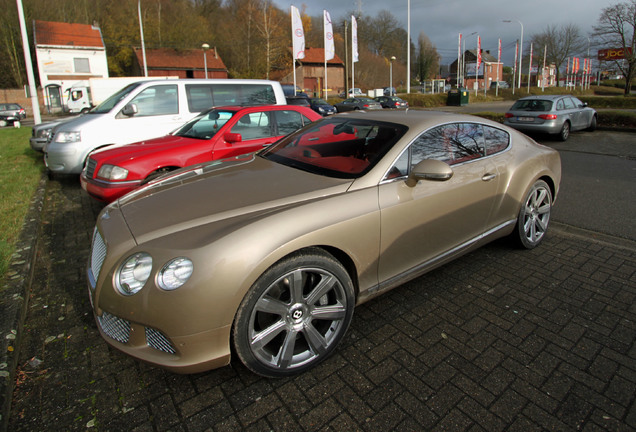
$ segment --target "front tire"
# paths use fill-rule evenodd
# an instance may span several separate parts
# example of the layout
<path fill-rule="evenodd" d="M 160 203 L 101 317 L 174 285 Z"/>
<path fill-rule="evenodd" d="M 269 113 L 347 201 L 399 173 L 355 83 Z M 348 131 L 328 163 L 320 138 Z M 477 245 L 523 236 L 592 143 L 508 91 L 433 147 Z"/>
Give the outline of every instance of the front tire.
<path fill-rule="evenodd" d="M 598 116 L 594 115 L 591 120 L 589 127 L 588 126 L 587 131 L 592 132 L 593 132 L 596 130 L 597 126 L 597 117 Z"/>
<path fill-rule="evenodd" d="M 317 365 L 330 355 L 343 337 L 351 321 L 355 302 L 353 284 L 345 268 L 331 256 L 317 249 L 311 249 L 291 256 L 279 262 L 266 271 L 255 283 L 244 298 L 237 312 L 233 330 L 234 348 L 243 364 L 257 374 L 269 377 L 283 377 L 301 373 Z"/>
<path fill-rule="evenodd" d="M 548 228 L 551 213 L 552 197 L 551 191 L 546 182 L 539 180 L 532 186 L 525 199 L 520 210 L 515 231 L 516 238 L 521 246 L 527 249 L 532 249 L 540 244 L 543 239 Z"/>

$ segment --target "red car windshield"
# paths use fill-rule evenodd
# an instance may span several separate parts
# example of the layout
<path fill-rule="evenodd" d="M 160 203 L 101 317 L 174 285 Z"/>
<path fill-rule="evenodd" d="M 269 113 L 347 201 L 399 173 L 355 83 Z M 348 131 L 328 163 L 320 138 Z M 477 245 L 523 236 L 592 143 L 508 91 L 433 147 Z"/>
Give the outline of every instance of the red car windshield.
<path fill-rule="evenodd" d="M 391 123 L 354 119 L 333 119 L 318 122 L 305 127 L 298 132 L 284 138 L 276 144 L 261 152 L 261 156 L 279 163 L 319 174 L 342 178 L 355 178 L 367 172 L 402 136 L 408 130 L 405 126 Z"/>
<path fill-rule="evenodd" d="M 220 110 L 214 109 L 196 117 L 174 132 L 173 135 L 184 137 L 200 139 L 211 139 L 220 129 L 235 113 L 234 111 Z"/>

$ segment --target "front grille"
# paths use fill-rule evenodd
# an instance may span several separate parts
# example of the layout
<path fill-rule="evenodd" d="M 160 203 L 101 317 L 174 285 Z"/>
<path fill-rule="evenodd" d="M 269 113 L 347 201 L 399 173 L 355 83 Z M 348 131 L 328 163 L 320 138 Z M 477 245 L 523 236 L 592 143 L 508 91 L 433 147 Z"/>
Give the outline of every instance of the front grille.
<path fill-rule="evenodd" d="M 86 169 L 86 177 L 89 178 L 93 178 L 97 162 L 91 158 L 88 158 Z"/>
<path fill-rule="evenodd" d="M 155 349 L 171 354 L 175 354 L 176 351 L 172 344 L 169 340 L 163 333 L 158 330 L 148 327 L 146 327 L 146 341 L 149 346 Z"/>
<path fill-rule="evenodd" d="M 110 314 L 106 312 L 103 312 L 102 316 L 98 316 L 98 322 L 102 330 L 106 335 L 119 342 L 126 343 L 129 341 L 131 325 L 129 321 Z"/>
<path fill-rule="evenodd" d="M 105 258 L 107 253 L 107 248 L 105 244 L 99 231 L 95 228 L 93 236 L 90 267 L 95 283 L 98 278 Z"/>

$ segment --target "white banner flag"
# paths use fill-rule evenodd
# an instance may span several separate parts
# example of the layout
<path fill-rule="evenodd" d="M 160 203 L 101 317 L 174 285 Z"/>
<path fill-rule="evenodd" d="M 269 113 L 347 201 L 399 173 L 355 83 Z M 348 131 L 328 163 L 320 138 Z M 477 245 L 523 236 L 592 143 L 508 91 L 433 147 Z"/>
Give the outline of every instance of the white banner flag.
<path fill-rule="evenodd" d="M 359 61 L 358 43 L 357 30 L 357 22 L 356 18 L 352 14 L 352 58 L 354 63 Z"/>
<path fill-rule="evenodd" d="M 303 59 L 305 56 L 305 41 L 302 21 L 300 15 L 299 10 L 295 6 L 291 6 L 291 12 L 293 35 L 293 59 Z"/>
<path fill-rule="evenodd" d="M 335 55 L 335 49 L 331 18 L 328 11 L 324 10 L 324 37 L 325 61 L 333 59 Z"/>

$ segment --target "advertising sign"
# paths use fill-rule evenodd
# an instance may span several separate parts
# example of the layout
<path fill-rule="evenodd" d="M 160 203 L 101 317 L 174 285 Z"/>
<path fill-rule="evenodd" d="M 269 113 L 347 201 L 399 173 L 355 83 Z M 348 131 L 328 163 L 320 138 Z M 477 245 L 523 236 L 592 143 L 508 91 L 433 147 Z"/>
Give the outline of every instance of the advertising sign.
<path fill-rule="evenodd" d="M 621 48 L 602 49 L 598 51 L 598 59 L 602 61 L 608 61 L 624 59 L 626 58 L 626 51 L 628 56 L 632 56 L 632 49 L 629 47 L 625 49 Z"/>

